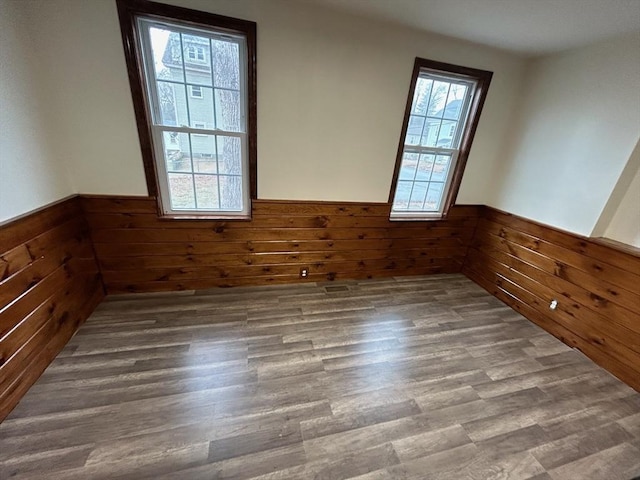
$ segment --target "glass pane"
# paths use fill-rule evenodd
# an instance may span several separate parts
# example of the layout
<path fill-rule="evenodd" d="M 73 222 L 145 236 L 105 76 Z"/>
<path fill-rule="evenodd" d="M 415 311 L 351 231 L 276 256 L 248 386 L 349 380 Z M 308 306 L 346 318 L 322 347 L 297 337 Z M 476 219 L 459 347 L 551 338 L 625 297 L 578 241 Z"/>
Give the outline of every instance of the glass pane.
<path fill-rule="evenodd" d="M 432 89 L 431 96 L 427 112 L 429 116 L 437 117 L 441 118 L 443 115 L 449 90 L 450 82 L 435 81 Z"/>
<path fill-rule="evenodd" d="M 216 147 L 215 136 L 211 135 L 193 134 L 191 136 L 191 146 L 193 153 L 193 166 L 195 172 L 204 173 L 217 173 L 217 168 Z"/>
<path fill-rule="evenodd" d="M 405 142 L 406 145 L 418 145 L 421 137 L 425 118 L 411 115 L 409 120 Z"/>
<path fill-rule="evenodd" d="M 184 55 L 183 54 L 186 78 L 187 83 L 193 83 L 207 85 L 211 85 L 211 70 L 209 42 L 207 38 L 194 35 L 183 34 L 182 39 Z"/>
<path fill-rule="evenodd" d="M 409 199 L 411 192 L 412 182 L 408 181 L 399 181 L 397 185 L 393 206 L 393 210 L 407 210 L 409 203 Z"/>
<path fill-rule="evenodd" d="M 426 116 L 431 90 L 433 83 L 432 79 L 427 79 L 418 77 L 416 84 L 412 106 L 412 112 L 410 113 Z"/>
<path fill-rule="evenodd" d="M 434 155 L 430 154 L 424 154 L 420 156 L 420 160 L 417 173 L 415 179 L 418 181 L 429 181 L 433 169 L 434 161 Z"/>
<path fill-rule="evenodd" d="M 215 129 L 215 124 L 213 112 L 213 89 L 206 87 L 190 85 L 186 87 L 189 92 L 188 100 L 189 104 L 189 113 L 191 121 L 190 126 L 196 128 Z"/>
<path fill-rule="evenodd" d="M 442 183 L 430 183 L 429 188 L 424 207 L 424 211 L 437 211 L 439 210 L 444 184 Z"/>
<path fill-rule="evenodd" d="M 196 190 L 198 209 L 219 209 L 218 182 L 218 175 L 196 175 L 194 177 Z"/>
<path fill-rule="evenodd" d="M 467 91 L 466 85 L 452 84 L 450 89 L 444 114 L 444 118 L 458 120 L 460 116 L 460 114 L 464 101 Z"/>
<path fill-rule="evenodd" d="M 217 87 L 239 90 L 240 86 L 239 48 L 238 43 L 220 40 L 211 40 L 211 46 L 213 54 L 214 84 Z"/>
<path fill-rule="evenodd" d="M 218 136 L 217 139 L 218 165 L 219 173 L 241 175 L 242 171 L 241 141 L 239 137 Z"/>
<path fill-rule="evenodd" d="M 399 174 L 399 180 L 409 180 L 413 181 L 415 176 L 416 168 L 418 161 L 418 153 L 404 153 Z"/>
<path fill-rule="evenodd" d="M 438 155 L 436 159 L 435 165 L 432 176 L 431 181 L 436 182 L 444 182 L 446 181 L 451 161 L 451 157 L 447 155 Z"/>
<path fill-rule="evenodd" d="M 166 126 L 188 126 L 188 121 L 184 85 L 165 82 L 157 82 L 158 97 L 160 109 L 160 115 L 159 124 Z"/>
<path fill-rule="evenodd" d="M 441 125 L 439 132 L 437 143 L 437 147 L 442 148 L 453 148 L 453 143 L 457 122 L 448 120 L 444 120 Z"/>
<path fill-rule="evenodd" d="M 172 209 L 195 209 L 195 197 L 193 187 L 192 174 L 179 174 L 169 173 L 168 175 L 170 196 L 171 205 Z"/>
<path fill-rule="evenodd" d="M 218 129 L 229 131 L 242 131 L 241 122 L 241 109 L 239 92 L 235 91 L 221 90 L 215 89 L 216 125 Z"/>
<path fill-rule="evenodd" d="M 241 211 L 242 209 L 243 198 L 242 191 L 242 180 L 240 176 L 230 176 L 222 175 L 219 177 L 220 187 L 220 198 L 221 208 L 225 210 Z"/>
<path fill-rule="evenodd" d="M 191 172 L 192 168 L 188 134 L 168 131 L 169 132 L 163 132 L 163 141 L 165 161 L 167 171 L 180 172 Z"/>
<path fill-rule="evenodd" d="M 183 66 L 179 34 L 171 32 L 170 30 L 156 27 L 150 27 L 149 30 L 151 47 L 155 73 L 157 79 L 167 79 L 183 81 Z"/>
<path fill-rule="evenodd" d="M 426 182 L 414 182 L 413 188 L 409 204 L 409 210 L 422 210 L 423 205 L 429 184 Z"/>
<path fill-rule="evenodd" d="M 439 119 L 427 118 L 425 127 L 423 133 L 421 145 L 425 146 L 434 147 L 436 146 L 441 122 Z"/>

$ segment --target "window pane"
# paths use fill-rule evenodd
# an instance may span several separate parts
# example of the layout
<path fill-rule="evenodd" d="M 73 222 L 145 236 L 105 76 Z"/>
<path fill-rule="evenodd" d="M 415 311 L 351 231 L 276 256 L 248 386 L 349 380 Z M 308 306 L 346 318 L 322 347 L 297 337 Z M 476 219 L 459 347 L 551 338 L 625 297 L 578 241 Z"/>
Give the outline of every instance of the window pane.
<path fill-rule="evenodd" d="M 211 40 L 211 46 L 213 54 L 214 81 L 215 86 L 218 87 L 239 90 L 240 86 L 239 48 L 238 43 L 220 40 Z"/>
<path fill-rule="evenodd" d="M 196 128 L 202 128 L 213 129 L 215 125 L 213 110 L 213 89 L 205 87 L 195 87 L 189 86 L 187 87 L 190 91 L 190 95 L 188 96 L 189 114 L 191 121 L 189 126 Z M 194 93 L 198 93 L 199 95 L 194 95 Z"/>
<path fill-rule="evenodd" d="M 184 53 L 184 62 L 186 78 L 186 82 L 207 85 L 211 85 L 211 69 L 209 45 L 209 39 L 195 35 L 183 34 L 182 38 Z"/>
<path fill-rule="evenodd" d="M 193 187 L 193 180 L 191 174 L 181 174 L 169 173 L 168 176 L 171 205 L 172 209 L 195 209 L 195 197 Z"/>
<path fill-rule="evenodd" d="M 431 90 L 433 83 L 432 79 L 427 79 L 419 77 L 417 80 L 416 85 L 412 106 L 412 112 L 410 113 L 426 116 L 427 112 L 427 108 L 429 101 Z"/>
<path fill-rule="evenodd" d="M 219 173 L 241 175 L 242 173 L 242 164 L 241 141 L 239 137 L 218 136 L 217 139 L 218 165 Z"/>
<path fill-rule="evenodd" d="M 242 183 L 242 178 L 239 176 L 230 176 L 222 175 L 219 177 L 220 187 L 220 196 L 221 208 L 225 210 L 237 211 L 241 211 L 243 206 Z"/>
<path fill-rule="evenodd" d="M 192 170 L 191 159 L 188 134 L 184 133 L 165 131 L 163 134 L 163 141 L 165 161 L 167 171 L 172 172 L 191 172 Z"/>
<path fill-rule="evenodd" d="M 427 112 L 428 116 L 439 117 L 443 116 L 450 84 L 449 82 L 435 81 L 432 89 L 431 96 Z"/>
<path fill-rule="evenodd" d="M 193 164 L 195 172 L 204 173 L 217 173 L 217 161 L 215 136 L 211 135 L 191 134 L 191 145 L 193 152 Z"/>
<path fill-rule="evenodd" d="M 409 205 L 409 210 L 422 210 L 429 183 L 425 182 L 415 182 L 411 194 Z"/>
<path fill-rule="evenodd" d="M 424 117 L 410 115 L 405 142 L 406 145 L 418 145 L 421 137 L 425 119 Z"/>
<path fill-rule="evenodd" d="M 216 89 L 215 94 L 216 125 L 218 129 L 238 132 L 242 131 L 241 120 L 241 109 L 239 92 L 235 91 L 222 90 Z"/>
<path fill-rule="evenodd" d="M 186 108 L 186 101 L 184 85 L 165 82 L 157 82 L 157 89 L 160 113 L 160 118 L 156 120 L 162 125 L 167 126 L 184 126 L 188 125 L 188 120 Z"/>
<path fill-rule="evenodd" d="M 429 181 L 432 173 L 434 162 L 434 155 L 428 154 L 424 155 L 420 155 L 420 161 L 415 179 L 418 181 Z"/>
<path fill-rule="evenodd" d="M 440 205 L 444 184 L 442 183 L 430 183 L 429 188 L 424 207 L 424 211 L 439 211 Z"/>
<path fill-rule="evenodd" d="M 416 168 L 418 163 L 418 153 L 404 153 L 399 174 L 399 180 L 409 180 L 413 181 L 416 172 Z"/>
<path fill-rule="evenodd" d="M 442 148 L 452 148 L 455 135 L 455 131 L 457 122 L 452 121 L 448 120 L 444 120 L 441 125 L 438 136 L 437 147 Z"/>
<path fill-rule="evenodd" d="M 157 79 L 167 79 L 183 81 L 183 63 L 179 35 L 170 31 L 171 30 L 155 27 L 150 27 L 149 31 L 152 54 L 155 73 Z"/>
<path fill-rule="evenodd" d="M 427 118 L 421 142 L 421 145 L 431 147 L 436 147 L 437 143 L 441 120 L 432 118 Z"/>
<path fill-rule="evenodd" d="M 460 116 L 461 111 L 467 91 L 467 87 L 465 85 L 453 84 L 452 83 L 450 91 L 448 96 L 447 103 L 444 114 L 444 118 L 458 120 Z"/>
<path fill-rule="evenodd" d="M 408 181 L 399 181 L 397 185 L 393 206 L 393 210 L 406 210 L 409 205 L 409 199 L 411 192 L 412 182 Z"/>
<path fill-rule="evenodd" d="M 218 175 L 195 175 L 194 177 L 196 190 L 198 209 L 220 209 L 218 191 Z"/>
<path fill-rule="evenodd" d="M 445 182 L 447 178 L 449 168 L 451 161 L 451 157 L 446 155 L 438 155 L 436 159 L 435 165 L 431 179 L 432 182 Z"/>

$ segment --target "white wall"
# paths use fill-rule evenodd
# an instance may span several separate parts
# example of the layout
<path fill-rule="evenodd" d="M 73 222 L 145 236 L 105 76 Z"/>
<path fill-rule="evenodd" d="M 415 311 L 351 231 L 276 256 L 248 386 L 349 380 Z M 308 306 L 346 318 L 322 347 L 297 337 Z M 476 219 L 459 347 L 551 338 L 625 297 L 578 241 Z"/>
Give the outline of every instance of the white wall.
<path fill-rule="evenodd" d="M 38 53 L 49 95 L 46 107 L 52 120 L 50 126 L 54 141 L 53 146 L 58 156 L 65 158 L 76 193 L 133 194 L 146 195 L 146 188 L 139 144 L 115 4 L 115 0 L 35 0 L 23 3 L 32 29 L 32 48 Z"/>
<path fill-rule="evenodd" d="M 48 127 L 40 106 L 45 97 L 39 82 L 28 32 L 23 28 L 28 22 L 16 2 L 9 0 L 0 0 L 0 207 L 0 222 L 7 220 L 69 195 L 73 193 L 64 165 L 52 152 Z"/>
<path fill-rule="evenodd" d="M 176 0 L 171 3 L 257 21 L 258 27 L 258 188 L 259 198 L 358 201 L 387 201 L 414 58 L 418 56 L 495 71 L 494 77 L 457 203 L 485 203 L 491 188 L 495 167 L 516 104 L 524 63 L 520 58 L 493 49 L 336 13 L 319 7 L 286 0 Z M 145 195 L 146 189 L 115 5 L 113 0 L 40 0 L 28 3 L 37 48 L 47 66 L 54 111 L 58 113 L 54 126 L 57 151 L 66 156 L 75 186 L 80 193 L 124 194 Z"/>
<path fill-rule="evenodd" d="M 526 95 L 510 146 L 503 157 L 504 161 L 496 172 L 495 193 L 489 204 L 504 210 L 563 229 L 590 236 L 640 136 L 640 35 L 634 34 L 562 54 L 544 58 L 533 63 L 527 74 Z"/>

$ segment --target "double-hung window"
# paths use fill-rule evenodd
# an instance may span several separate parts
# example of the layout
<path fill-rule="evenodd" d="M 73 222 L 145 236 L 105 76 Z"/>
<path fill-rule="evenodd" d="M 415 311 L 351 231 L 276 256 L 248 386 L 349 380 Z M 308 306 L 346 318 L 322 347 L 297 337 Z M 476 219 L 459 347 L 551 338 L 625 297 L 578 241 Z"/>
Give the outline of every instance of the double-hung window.
<path fill-rule="evenodd" d="M 255 104 L 255 23 L 141 0 L 117 0 L 134 102 L 150 194 L 158 198 L 161 213 L 168 217 L 249 218 L 251 211 L 251 198 L 255 198 L 255 155 L 256 151 Z"/>
<path fill-rule="evenodd" d="M 396 168 L 390 196 L 392 219 L 438 219 L 445 216 L 457 193 L 466 161 L 492 74 L 488 72 L 431 61 L 417 58 L 415 63 L 396 164 Z"/>

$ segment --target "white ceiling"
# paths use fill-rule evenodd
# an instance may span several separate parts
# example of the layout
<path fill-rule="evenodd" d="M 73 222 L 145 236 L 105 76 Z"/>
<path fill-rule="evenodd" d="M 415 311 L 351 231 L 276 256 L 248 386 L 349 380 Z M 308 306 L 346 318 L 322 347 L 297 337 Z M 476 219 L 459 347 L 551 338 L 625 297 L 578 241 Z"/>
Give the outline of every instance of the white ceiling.
<path fill-rule="evenodd" d="M 360 15 L 467 40 L 508 50 L 530 56 L 547 54 L 585 45 L 625 33 L 638 32 L 640 37 L 640 0 L 304 0 Z"/>

